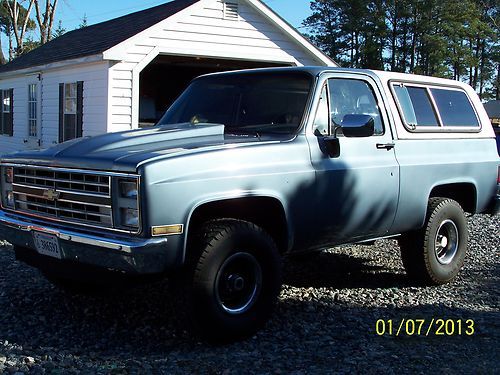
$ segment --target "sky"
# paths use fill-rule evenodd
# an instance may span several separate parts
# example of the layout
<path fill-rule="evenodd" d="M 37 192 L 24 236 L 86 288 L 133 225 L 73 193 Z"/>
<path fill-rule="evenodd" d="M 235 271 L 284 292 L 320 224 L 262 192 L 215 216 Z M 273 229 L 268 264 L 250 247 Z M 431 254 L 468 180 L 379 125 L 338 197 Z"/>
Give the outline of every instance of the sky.
<path fill-rule="evenodd" d="M 59 0 L 56 11 L 56 19 L 54 23 L 54 29 L 57 28 L 59 20 L 62 21 L 62 26 L 68 31 L 75 29 L 80 25 L 85 15 L 89 25 L 109 20 L 123 15 L 141 10 L 165 3 L 169 0 L 83 0 Z M 309 8 L 310 0 L 262 0 L 276 12 L 294 26 L 300 28 L 302 21 L 311 13 Z M 8 42 L 3 34 L 2 37 L 2 48 L 4 52 L 4 56 L 8 57 Z M 32 39 L 38 39 L 38 36 L 31 34 Z"/>
<path fill-rule="evenodd" d="M 57 27 L 57 22 L 61 20 L 64 28 L 69 31 L 79 26 L 85 14 L 89 25 L 104 21 L 137 11 L 165 3 L 167 0 L 90 0 L 81 1 L 77 0 L 59 0 L 56 15 L 57 16 L 55 24 Z M 310 13 L 309 0 L 263 0 L 268 5 L 295 27 L 300 27 L 302 22 Z"/>

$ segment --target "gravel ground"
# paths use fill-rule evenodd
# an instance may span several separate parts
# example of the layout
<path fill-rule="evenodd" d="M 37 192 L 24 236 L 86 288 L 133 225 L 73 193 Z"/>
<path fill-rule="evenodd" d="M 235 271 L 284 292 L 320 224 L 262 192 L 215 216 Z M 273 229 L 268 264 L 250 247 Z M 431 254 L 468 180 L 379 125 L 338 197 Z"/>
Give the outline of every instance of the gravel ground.
<path fill-rule="evenodd" d="M 109 296 L 94 297 L 69 295 L 50 285 L 36 270 L 14 261 L 13 253 L 7 244 L 0 252 L 0 373 L 117 373 L 180 373 L 225 374 L 256 373 L 283 374 L 349 373 L 358 372 L 397 374 L 402 373 L 500 373 L 498 366 L 500 336 L 499 285 L 500 218 L 477 216 L 470 220 L 471 238 L 466 266 L 456 281 L 448 285 L 437 287 L 419 287 L 406 280 L 395 241 L 378 241 L 374 246 L 348 246 L 321 253 L 309 260 L 287 260 L 285 282 L 277 310 L 271 322 L 253 338 L 226 346 L 214 347 L 198 342 L 177 327 L 171 317 L 173 304 L 166 296 L 166 281 Z M 377 336 L 375 326 L 378 319 L 393 319 L 394 331 L 402 319 L 426 319 L 426 329 L 432 318 L 463 320 L 462 335 L 458 335 L 458 322 L 453 336 L 437 336 L 433 333 L 409 336 L 405 334 Z M 475 335 L 465 336 L 465 322 L 468 318 L 474 321 Z"/>

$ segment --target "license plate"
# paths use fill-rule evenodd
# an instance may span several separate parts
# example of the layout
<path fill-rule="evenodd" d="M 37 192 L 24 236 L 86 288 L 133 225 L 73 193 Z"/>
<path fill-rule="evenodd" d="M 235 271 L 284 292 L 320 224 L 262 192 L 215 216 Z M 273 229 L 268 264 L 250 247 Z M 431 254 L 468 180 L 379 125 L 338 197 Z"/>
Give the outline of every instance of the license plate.
<path fill-rule="evenodd" d="M 36 249 L 38 253 L 60 259 L 62 258 L 59 244 L 58 239 L 55 235 L 37 232 L 33 232 L 33 236 Z"/>

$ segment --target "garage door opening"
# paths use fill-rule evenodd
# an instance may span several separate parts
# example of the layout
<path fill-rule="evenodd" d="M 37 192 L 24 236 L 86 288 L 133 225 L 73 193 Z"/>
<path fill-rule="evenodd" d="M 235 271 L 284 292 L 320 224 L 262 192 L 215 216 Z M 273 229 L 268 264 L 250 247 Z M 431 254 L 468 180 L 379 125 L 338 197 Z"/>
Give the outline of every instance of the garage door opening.
<path fill-rule="evenodd" d="M 154 125 L 161 117 L 166 110 L 184 90 L 193 78 L 203 74 L 233 70 L 257 68 L 288 66 L 284 64 L 266 62 L 231 60 L 225 60 L 195 57 L 163 56 L 160 55 L 140 73 L 139 108 L 139 127 L 146 127 Z"/>

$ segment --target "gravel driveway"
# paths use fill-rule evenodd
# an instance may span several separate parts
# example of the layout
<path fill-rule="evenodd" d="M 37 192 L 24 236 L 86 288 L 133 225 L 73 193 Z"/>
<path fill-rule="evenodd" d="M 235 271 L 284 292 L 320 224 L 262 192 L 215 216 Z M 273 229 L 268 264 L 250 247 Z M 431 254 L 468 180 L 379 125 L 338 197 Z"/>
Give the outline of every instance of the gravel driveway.
<path fill-rule="evenodd" d="M 500 344 L 499 281 L 500 218 L 477 216 L 470 220 L 471 238 L 466 267 L 454 283 L 439 287 L 419 287 L 406 280 L 395 241 L 378 241 L 374 246 L 349 246 L 322 253 L 307 260 L 288 260 L 286 266 L 285 284 L 276 313 L 266 328 L 249 340 L 221 347 L 214 347 L 198 342 L 177 328 L 171 316 L 173 305 L 166 295 L 167 283 L 163 282 L 108 296 L 93 297 L 69 295 L 51 286 L 36 270 L 14 261 L 13 252 L 5 247 L 0 250 L 0 372 L 65 373 L 181 373 L 226 374 L 255 373 L 282 374 L 376 372 L 391 373 L 499 373 Z M 407 335 L 394 332 L 402 319 L 425 319 L 426 328 L 433 318 L 461 320 L 463 335 L 458 335 L 456 322 L 454 335 L 435 336 L 434 327 L 429 335 Z M 391 320 L 395 326 L 392 334 L 376 335 L 376 323 L 378 319 Z M 465 322 L 468 318 L 474 321 L 474 335 L 465 335 Z"/>

